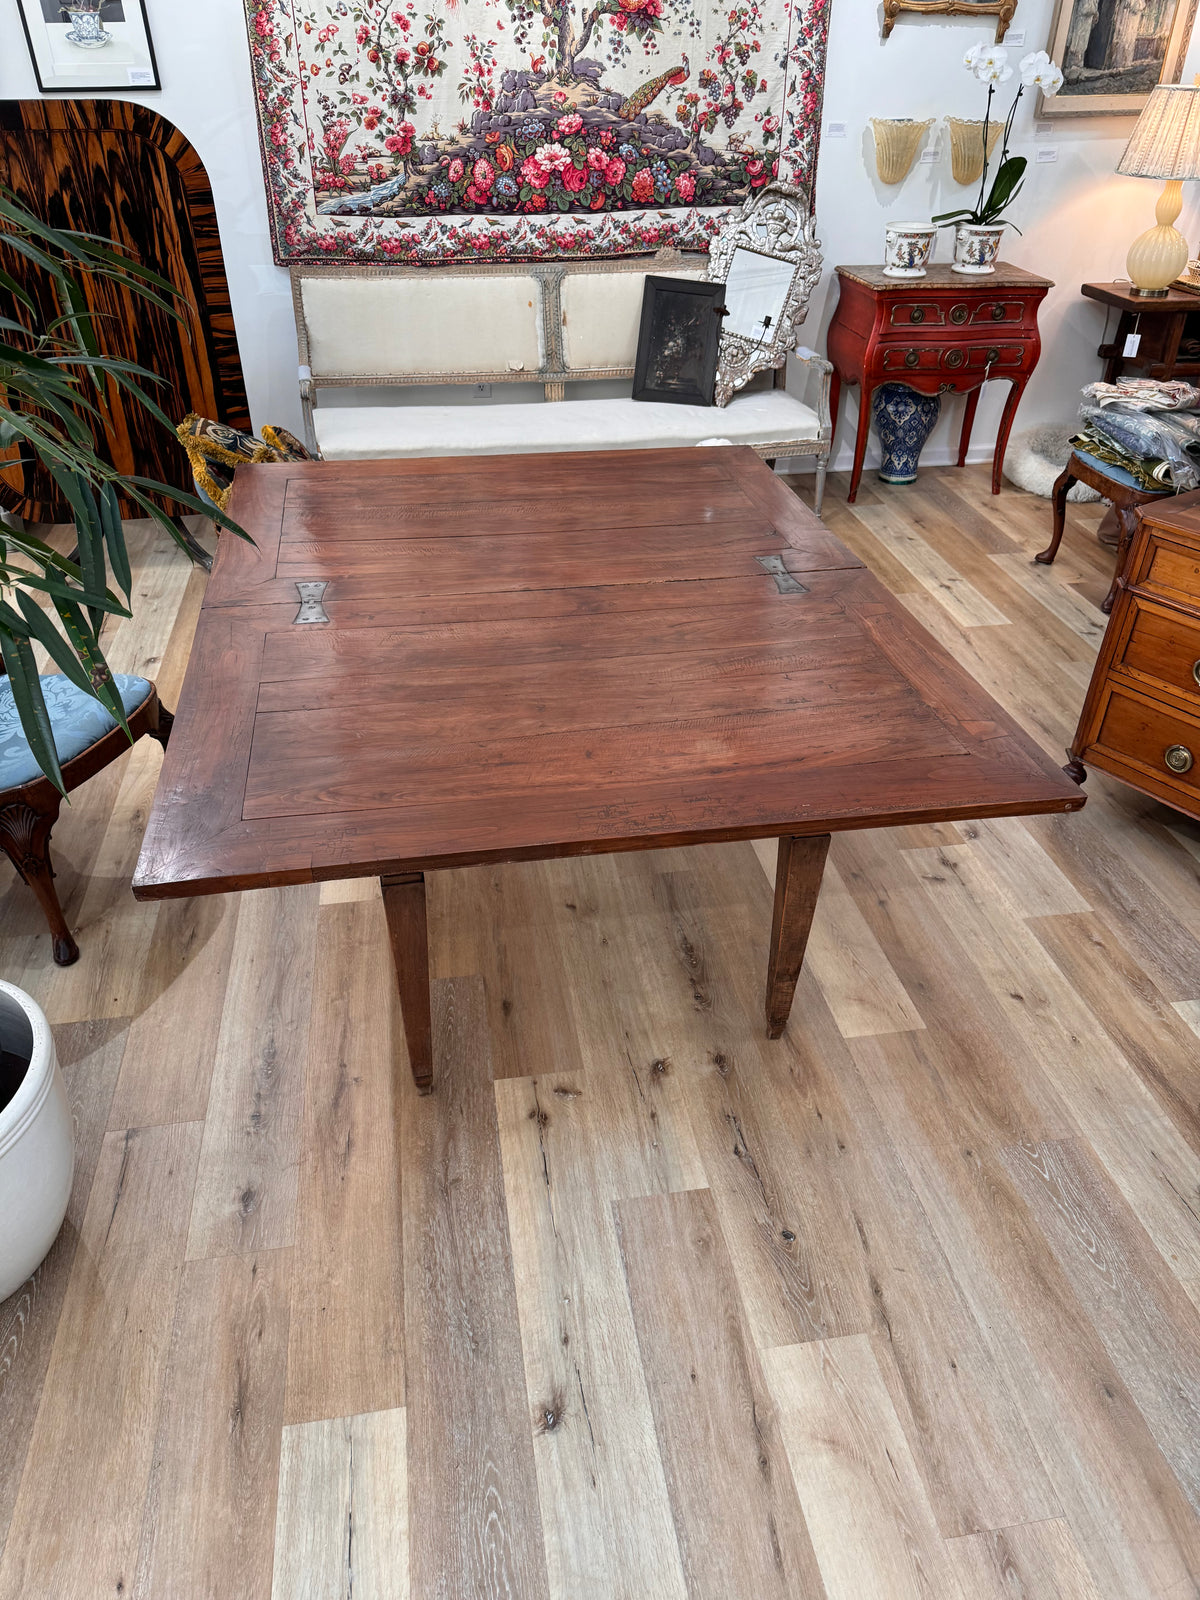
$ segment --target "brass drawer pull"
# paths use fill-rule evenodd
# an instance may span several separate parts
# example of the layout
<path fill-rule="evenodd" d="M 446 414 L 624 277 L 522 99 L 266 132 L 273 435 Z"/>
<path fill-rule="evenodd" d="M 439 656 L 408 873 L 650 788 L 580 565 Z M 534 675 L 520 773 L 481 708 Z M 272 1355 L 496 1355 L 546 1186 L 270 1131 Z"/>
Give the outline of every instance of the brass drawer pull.
<path fill-rule="evenodd" d="M 986 359 L 989 366 L 1000 360 L 1001 353 L 998 347 L 992 347 L 987 352 Z"/>
<path fill-rule="evenodd" d="M 920 323 L 924 321 L 925 315 L 925 310 L 921 307 L 915 306 L 910 309 L 910 322 L 915 323 Z"/>
<path fill-rule="evenodd" d="M 993 321 L 1000 321 L 1005 319 L 1005 308 L 1003 304 L 994 304 L 991 309 L 991 316 Z"/>
<path fill-rule="evenodd" d="M 957 325 L 966 322 L 968 315 L 968 308 L 963 305 L 955 305 L 950 312 L 950 320 Z"/>
<path fill-rule="evenodd" d="M 947 367 L 956 368 L 963 364 L 964 356 L 962 350 L 954 349 L 946 354 L 945 360 Z"/>
<path fill-rule="evenodd" d="M 1192 666 L 1192 675 L 1198 686 L 1200 686 L 1200 659 L 1197 659 Z"/>
<path fill-rule="evenodd" d="M 904 361 L 906 366 L 911 367 L 917 366 L 919 361 L 919 352 L 914 349 L 910 349 L 905 354 Z"/>
<path fill-rule="evenodd" d="M 1166 765 L 1174 774 L 1185 774 L 1192 768 L 1194 759 L 1191 751 L 1185 745 L 1177 744 L 1169 747 L 1164 753 L 1164 761 Z"/>

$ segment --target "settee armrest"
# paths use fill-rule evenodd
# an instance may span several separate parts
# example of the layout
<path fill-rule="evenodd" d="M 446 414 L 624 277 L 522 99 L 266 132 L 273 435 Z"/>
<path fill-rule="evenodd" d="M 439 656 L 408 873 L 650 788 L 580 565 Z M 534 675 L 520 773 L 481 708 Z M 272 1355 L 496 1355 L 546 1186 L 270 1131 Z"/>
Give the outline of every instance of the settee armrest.
<path fill-rule="evenodd" d="M 824 441 L 832 441 L 832 421 L 830 408 L 831 382 L 834 369 L 832 363 L 809 347 L 799 345 L 791 356 L 791 360 L 801 362 L 819 374 L 820 382 L 816 408 L 820 429 L 820 438 Z"/>

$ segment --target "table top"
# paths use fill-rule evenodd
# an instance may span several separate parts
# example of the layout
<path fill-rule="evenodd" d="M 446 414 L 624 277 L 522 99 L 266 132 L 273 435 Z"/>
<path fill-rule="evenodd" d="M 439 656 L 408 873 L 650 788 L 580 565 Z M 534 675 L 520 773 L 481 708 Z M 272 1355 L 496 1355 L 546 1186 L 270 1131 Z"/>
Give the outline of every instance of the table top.
<path fill-rule="evenodd" d="M 468 864 L 897 823 L 1079 809 L 1084 796 L 746 446 L 617 452 L 267 465 L 239 468 L 231 511 L 258 543 L 222 535 L 135 879 L 135 894 L 151 898 Z M 323 582 L 327 624 L 298 624 L 298 582 Z"/>
<path fill-rule="evenodd" d="M 870 288 L 911 294 L 927 289 L 992 292 L 999 288 L 1047 290 L 1054 285 L 1052 281 L 1005 262 L 998 261 L 992 274 L 967 274 L 955 272 L 949 263 L 931 263 L 922 278 L 898 278 L 886 275 L 882 265 L 839 265 L 835 269 L 839 276 L 852 279 Z"/>
<path fill-rule="evenodd" d="M 1138 314 L 1156 314 L 1200 311 L 1200 294 L 1170 287 L 1165 296 L 1149 297 L 1133 295 L 1131 283 L 1114 281 L 1082 284 L 1080 291 L 1085 297 Z"/>

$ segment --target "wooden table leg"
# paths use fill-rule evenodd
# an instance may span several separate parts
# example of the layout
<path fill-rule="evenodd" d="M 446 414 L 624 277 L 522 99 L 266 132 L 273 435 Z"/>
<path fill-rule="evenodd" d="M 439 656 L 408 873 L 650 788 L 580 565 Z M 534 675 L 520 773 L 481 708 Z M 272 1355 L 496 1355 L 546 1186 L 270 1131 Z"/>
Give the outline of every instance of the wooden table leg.
<path fill-rule="evenodd" d="M 766 997 L 766 1010 L 769 1038 L 776 1039 L 782 1035 L 788 1019 L 816 906 L 825 862 L 830 843 L 830 834 L 812 836 L 784 836 L 779 839 Z"/>
<path fill-rule="evenodd" d="M 426 904 L 424 875 L 420 872 L 380 878 L 380 883 L 395 966 L 405 1034 L 413 1078 L 420 1093 L 428 1093 L 433 1085 L 432 1038 Z"/>

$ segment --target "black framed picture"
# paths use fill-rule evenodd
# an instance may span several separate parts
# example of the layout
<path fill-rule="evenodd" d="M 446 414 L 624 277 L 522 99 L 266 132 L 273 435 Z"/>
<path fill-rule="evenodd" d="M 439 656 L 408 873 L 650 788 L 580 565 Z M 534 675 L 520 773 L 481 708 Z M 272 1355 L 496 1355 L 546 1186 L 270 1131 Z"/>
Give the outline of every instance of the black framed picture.
<path fill-rule="evenodd" d="M 712 406 L 725 294 L 724 283 L 649 276 L 645 278 L 640 328 L 633 384 L 633 399 Z"/>
<path fill-rule="evenodd" d="M 16 0 L 40 91 L 70 93 L 161 88 L 144 0 Z"/>

